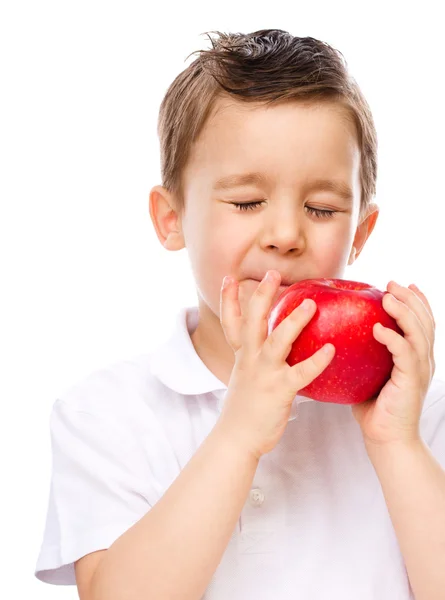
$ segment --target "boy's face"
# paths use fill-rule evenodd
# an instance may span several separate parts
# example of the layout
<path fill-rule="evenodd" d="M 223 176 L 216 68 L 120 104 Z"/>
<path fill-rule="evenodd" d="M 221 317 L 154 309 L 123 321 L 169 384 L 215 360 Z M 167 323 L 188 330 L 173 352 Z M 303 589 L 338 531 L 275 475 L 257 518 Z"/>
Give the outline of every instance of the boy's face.
<path fill-rule="evenodd" d="M 170 228 L 181 232 L 166 240 L 165 247 L 176 250 L 186 245 L 198 290 L 200 309 L 208 312 L 208 308 L 219 318 L 220 289 L 224 275 L 233 275 L 239 282 L 239 294 L 242 311 L 268 269 L 277 269 L 287 284 L 307 278 L 341 278 L 354 246 L 360 252 L 375 223 L 378 213 L 377 205 L 372 205 L 374 212 L 357 230 L 361 193 L 359 177 L 360 157 L 354 125 L 346 120 L 341 108 L 331 103 L 301 105 L 295 102 L 271 107 L 247 105 L 228 100 L 221 100 L 194 147 L 184 174 L 185 211 Z M 220 178 L 259 171 L 265 180 L 241 187 L 217 188 Z M 320 179 L 335 181 L 352 192 L 349 201 L 334 191 L 311 189 L 311 184 Z M 242 211 L 231 203 L 262 202 Z M 318 216 L 311 209 L 337 211 L 331 216 Z"/>

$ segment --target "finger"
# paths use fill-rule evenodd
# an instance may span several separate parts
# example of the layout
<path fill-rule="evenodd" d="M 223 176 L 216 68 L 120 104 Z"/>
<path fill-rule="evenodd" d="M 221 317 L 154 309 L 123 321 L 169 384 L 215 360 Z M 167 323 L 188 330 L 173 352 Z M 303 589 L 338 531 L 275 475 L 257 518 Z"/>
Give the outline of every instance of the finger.
<path fill-rule="evenodd" d="M 325 370 L 335 356 L 335 346 L 329 343 L 330 344 L 326 344 L 311 356 L 291 367 L 289 373 L 290 384 L 295 393 L 309 384 Z"/>
<path fill-rule="evenodd" d="M 397 323 L 404 333 L 404 338 L 414 350 L 420 360 L 425 360 L 429 359 L 431 348 L 431 344 L 428 338 L 428 334 L 416 314 L 403 302 L 396 299 L 393 295 L 388 293 L 384 295 L 382 303 L 385 310 L 389 315 L 395 319 Z"/>
<path fill-rule="evenodd" d="M 373 328 L 373 333 L 376 340 L 386 346 L 392 355 L 394 364 L 396 368 L 393 371 L 391 376 L 395 384 L 402 389 L 407 381 L 410 386 L 413 375 L 417 373 L 419 369 L 419 358 L 408 341 L 393 329 L 385 327 L 381 323 L 376 323 Z"/>
<path fill-rule="evenodd" d="M 387 287 L 389 292 L 393 294 L 397 299 L 402 301 L 415 313 L 425 329 L 430 339 L 434 341 L 435 331 L 435 324 L 431 309 L 426 299 L 420 291 L 417 293 L 412 289 L 400 285 L 393 281 L 390 281 Z M 424 299 L 419 296 L 422 295 Z"/>
<path fill-rule="evenodd" d="M 282 320 L 278 326 L 272 331 L 264 343 L 263 347 L 263 351 L 270 361 L 277 364 L 281 364 L 288 356 L 294 342 L 314 315 L 316 311 L 316 303 L 310 299 L 306 299 Z"/>
<path fill-rule="evenodd" d="M 243 347 L 250 352 L 254 352 L 260 350 L 266 339 L 268 334 L 268 317 L 273 299 L 281 281 L 281 276 L 279 272 L 275 270 L 267 271 L 265 276 L 251 296 L 248 306 L 245 318 L 245 324 L 241 335 Z"/>
<path fill-rule="evenodd" d="M 235 353 L 241 346 L 241 326 L 242 318 L 239 300 L 239 282 L 228 276 L 224 278 L 220 294 L 220 321 L 227 341 Z"/>
<path fill-rule="evenodd" d="M 431 307 L 425 295 L 420 291 L 418 287 L 413 284 L 410 284 L 407 288 L 411 289 L 416 296 L 422 302 L 431 321 L 433 327 L 435 330 L 436 325 Z"/>
<path fill-rule="evenodd" d="M 435 341 L 435 331 L 436 325 L 431 307 L 426 297 L 419 289 L 415 284 L 410 284 L 408 287 L 413 293 L 418 300 L 419 298 L 422 303 L 425 309 L 421 314 L 426 314 L 430 320 L 431 325 L 431 329 L 426 328 L 429 334 L 430 344 L 430 367 L 432 371 L 431 377 L 434 375 L 436 366 L 435 363 L 435 359 L 433 350 Z"/>

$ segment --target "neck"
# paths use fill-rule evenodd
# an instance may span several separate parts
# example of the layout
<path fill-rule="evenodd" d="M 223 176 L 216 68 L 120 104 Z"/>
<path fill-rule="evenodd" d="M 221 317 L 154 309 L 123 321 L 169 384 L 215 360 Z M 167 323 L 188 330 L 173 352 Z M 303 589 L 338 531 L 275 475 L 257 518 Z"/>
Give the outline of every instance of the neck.
<path fill-rule="evenodd" d="M 227 341 L 219 319 L 203 301 L 199 297 L 199 303 L 198 324 L 195 330 L 191 335 L 191 339 L 196 352 L 202 361 L 211 372 L 222 382 L 227 386 L 228 385 L 235 360 L 234 353 Z"/>

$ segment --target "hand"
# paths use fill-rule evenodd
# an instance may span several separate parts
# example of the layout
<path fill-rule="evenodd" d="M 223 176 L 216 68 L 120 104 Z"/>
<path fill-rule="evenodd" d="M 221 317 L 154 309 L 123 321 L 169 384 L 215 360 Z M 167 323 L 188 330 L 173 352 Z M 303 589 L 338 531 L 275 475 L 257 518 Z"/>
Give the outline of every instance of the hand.
<path fill-rule="evenodd" d="M 226 398 L 219 421 L 225 425 L 233 439 L 240 443 L 258 459 L 273 449 L 282 436 L 287 425 L 293 401 L 299 390 L 309 384 L 328 366 L 335 354 L 335 347 L 328 343 L 305 360 L 291 367 L 285 361 L 290 352 L 292 344 L 315 313 L 316 305 L 312 299 L 308 301 L 308 311 L 300 306 L 295 309 L 268 335 L 268 317 L 274 297 L 281 282 L 279 271 L 269 271 L 271 279 L 264 278 L 251 296 L 245 316 L 241 314 L 238 296 L 238 283 L 234 280 L 221 290 L 220 319 L 225 336 L 235 355 L 235 362 L 229 382 Z"/>
<path fill-rule="evenodd" d="M 395 319 L 405 335 L 404 337 L 391 329 L 375 324 L 373 332 L 375 339 L 386 346 L 392 354 L 394 365 L 390 379 L 376 397 L 351 407 L 354 416 L 361 428 L 367 449 L 395 442 L 416 442 L 420 440 L 419 425 L 423 404 L 435 371 L 435 364 L 433 352 L 435 333 L 435 323 L 431 308 L 424 294 L 413 285 L 406 288 L 392 281 L 387 286 L 388 293 L 383 298 L 383 306 L 386 312 Z"/>

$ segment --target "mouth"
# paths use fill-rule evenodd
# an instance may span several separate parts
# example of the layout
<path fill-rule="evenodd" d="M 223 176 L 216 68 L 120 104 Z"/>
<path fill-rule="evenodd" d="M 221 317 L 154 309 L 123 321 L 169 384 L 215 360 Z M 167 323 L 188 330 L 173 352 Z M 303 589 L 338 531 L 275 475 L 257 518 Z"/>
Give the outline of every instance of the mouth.
<path fill-rule="evenodd" d="M 290 283 L 289 285 L 280 285 L 277 291 L 277 295 L 281 294 L 283 292 L 290 287 Z"/>
<path fill-rule="evenodd" d="M 296 282 L 287 282 L 285 279 L 284 282 L 282 281 L 278 289 L 277 288 L 277 293 L 280 293 L 295 283 Z M 257 286 L 260 282 L 259 280 L 253 279 L 249 279 L 249 281 L 252 281 Z"/>

